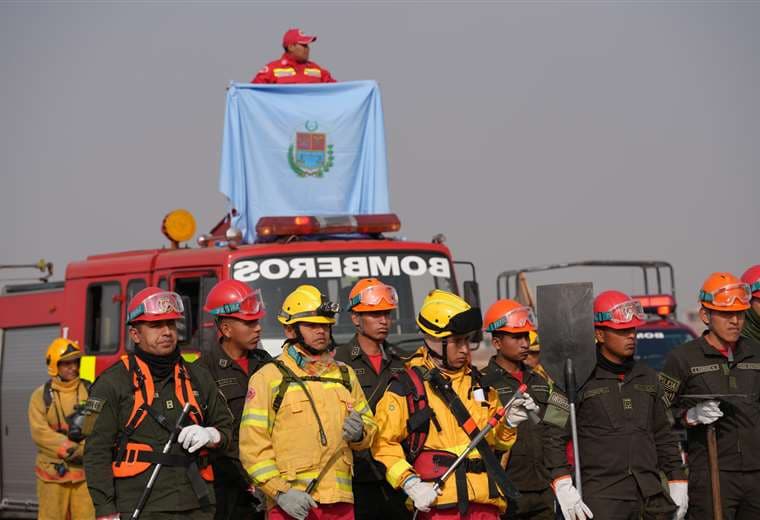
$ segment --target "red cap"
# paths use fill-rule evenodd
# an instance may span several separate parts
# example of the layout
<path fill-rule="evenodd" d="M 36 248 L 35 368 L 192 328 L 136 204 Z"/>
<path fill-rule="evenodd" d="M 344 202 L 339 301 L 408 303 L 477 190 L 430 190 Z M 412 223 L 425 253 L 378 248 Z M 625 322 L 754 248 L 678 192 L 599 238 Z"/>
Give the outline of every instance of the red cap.
<path fill-rule="evenodd" d="M 316 41 L 317 37 L 313 35 L 307 35 L 303 34 L 301 30 L 297 28 L 292 28 L 285 32 L 283 36 L 283 45 L 287 47 L 287 46 L 295 44 L 309 44 Z"/>
<path fill-rule="evenodd" d="M 760 264 L 751 267 L 747 269 L 741 277 L 741 280 L 749 285 L 752 292 L 752 296 L 756 298 L 760 298 Z"/>

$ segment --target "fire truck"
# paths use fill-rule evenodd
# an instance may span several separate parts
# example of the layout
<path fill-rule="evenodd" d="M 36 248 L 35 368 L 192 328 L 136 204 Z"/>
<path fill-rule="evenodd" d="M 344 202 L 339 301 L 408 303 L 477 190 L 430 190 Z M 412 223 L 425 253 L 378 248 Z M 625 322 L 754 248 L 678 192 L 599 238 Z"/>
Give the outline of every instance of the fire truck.
<path fill-rule="evenodd" d="M 661 370 L 668 352 L 679 345 L 696 338 L 695 332 L 687 325 L 676 320 L 675 276 L 672 265 L 664 261 L 639 261 L 635 260 L 613 261 L 590 260 L 547 265 L 504 271 L 497 276 L 497 294 L 499 298 L 515 298 L 527 305 L 535 307 L 533 296 L 527 281 L 527 274 L 577 268 L 615 268 L 638 272 L 641 278 L 643 294 L 632 296 L 640 301 L 647 316 L 646 324 L 637 330 L 637 338 L 636 359 L 642 360 L 656 370 Z M 619 270 L 616 274 L 617 283 L 621 281 Z M 561 281 L 568 281 L 566 272 Z"/>
<path fill-rule="evenodd" d="M 395 214 L 328 216 L 261 217 L 256 227 L 257 242 L 245 245 L 226 217 L 208 234 L 198 237 L 198 248 L 180 245 L 196 233 L 191 214 L 181 209 L 164 218 L 163 231 L 171 242 L 170 247 L 94 255 L 67 265 L 64 281 L 5 286 L 0 299 L 0 448 L 0 518 L 35 517 L 36 501 L 33 465 L 35 450 L 28 427 L 27 408 L 31 392 L 48 378 L 44 361 L 46 348 L 53 338 L 63 335 L 82 344 L 86 355 L 81 360 L 81 376 L 91 380 L 133 348 L 125 326 L 126 308 L 132 296 L 150 284 L 179 293 L 186 307 L 185 318 L 178 326 L 180 348 L 190 361 L 217 342 L 214 319 L 202 310 L 205 297 L 215 282 L 230 278 L 244 281 L 261 290 L 268 314 L 263 318 L 262 348 L 279 355 L 284 334 L 275 317 L 285 296 L 300 284 L 314 284 L 333 301 L 345 303 L 352 285 L 360 278 L 374 276 L 395 287 L 400 297 L 390 341 L 411 349 L 420 343 L 415 321 L 416 309 L 428 291 L 437 288 L 459 293 L 455 267 L 467 269 L 468 279 L 462 283 L 464 297 L 474 305 L 480 305 L 474 265 L 470 262 L 455 262 L 440 234 L 429 242 L 415 242 L 388 235 L 400 231 L 400 221 Z M 354 332 L 349 316 L 339 312 L 333 332 L 337 342 L 347 341 Z"/>

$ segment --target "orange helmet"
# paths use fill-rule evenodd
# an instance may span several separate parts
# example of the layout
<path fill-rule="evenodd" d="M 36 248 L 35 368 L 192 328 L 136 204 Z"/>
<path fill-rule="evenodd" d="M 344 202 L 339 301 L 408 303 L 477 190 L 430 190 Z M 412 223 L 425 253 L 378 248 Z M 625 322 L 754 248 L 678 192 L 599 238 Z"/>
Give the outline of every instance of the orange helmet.
<path fill-rule="evenodd" d="M 711 274 L 705 281 L 699 293 L 698 299 L 702 307 L 714 310 L 723 311 L 742 311 L 746 310 L 750 307 L 751 291 L 750 286 L 732 274 L 727 272 L 717 272 Z"/>
<path fill-rule="evenodd" d="M 514 300 L 508 299 L 501 299 L 492 304 L 486 312 L 483 324 L 486 332 L 494 332 L 499 331 L 513 333 L 515 334 L 536 331 L 537 320 L 533 311 L 530 307 L 525 306 Z"/>
<path fill-rule="evenodd" d="M 760 298 L 760 264 L 751 267 L 746 270 L 742 276 L 741 280 L 749 285 L 752 292 L 752 296 L 756 298 Z"/>
<path fill-rule="evenodd" d="M 386 284 L 375 278 L 366 278 L 358 281 L 349 293 L 349 301 L 347 310 L 354 312 L 362 312 L 385 311 L 397 308 L 398 300 L 398 296 L 396 290 L 391 286 Z"/>

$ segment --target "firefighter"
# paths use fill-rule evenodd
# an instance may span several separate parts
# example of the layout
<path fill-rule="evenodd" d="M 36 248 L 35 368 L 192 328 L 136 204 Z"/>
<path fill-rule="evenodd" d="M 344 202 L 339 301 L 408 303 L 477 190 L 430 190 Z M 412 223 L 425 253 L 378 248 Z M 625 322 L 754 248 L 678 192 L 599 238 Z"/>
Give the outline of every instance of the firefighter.
<path fill-rule="evenodd" d="M 483 387 L 478 371 L 469 364 L 471 337 L 483 325 L 479 309 L 473 308 L 458 296 L 442 290 L 433 290 L 426 297 L 417 317 L 417 324 L 422 332 L 424 344 L 409 362 L 403 375 L 395 378 L 377 406 L 378 435 L 372 447 L 373 456 L 387 468 L 386 479 L 395 488 L 402 488 L 420 512 L 419 519 L 471 519 L 494 520 L 506 509 L 505 494 L 513 490 L 493 450 L 508 452 L 515 441 L 517 425 L 528 417 L 526 409 L 536 409 L 530 397 L 516 399 L 507 416 L 506 423 L 502 420 L 455 471 L 438 491 L 433 482 L 452 464 L 458 455 L 495 414 L 499 401 L 495 389 Z"/>
<path fill-rule="evenodd" d="M 750 286 L 752 297 L 750 301 L 750 306 L 746 312 L 744 325 L 742 329 L 742 336 L 760 343 L 760 264 L 748 268 L 741 277 L 742 281 Z"/>
<path fill-rule="evenodd" d="M 484 371 L 483 384 L 496 389 L 502 404 L 506 404 L 521 384 L 527 384 L 529 393 L 540 409 L 539 415 L 544 411 L 550 390 L 547 379 L 526 364 L 530 349 L 530 334 L 535 335 L 536 319 L 531 308 L 509 299 L 502 299 L 494 303 L 484 315 L 484 332 L 491 333 L 492 345 L 496 351 Z M 519 425 L 516 443 L 511 448 L 506 467 L 507 475 L 520 491 L 520 499 L 510 502 L 505 519 L 517 519 L 555 520 L 554 497 L 548 486 L 549 474 L 544 462 L 544 453 L 540 426 L 527 420 Z"/>
<path fill-rule="evenodd" d="M 215 458 L 212 464 L 214 473 L 214 484 L 216 499 L 216 520 L 265 518 L 263 512 L 256 513 L 257 504 L 248 482 L 248 478 L 239 461 L 239 429 L 249 377 L 271 358 L 265 350 L 258 348 L 262 329 L 260 321 L 265 314 L 261 292 L 240 281 L 230 279 L 221 281 L 210 290 L 206 299 L 204 310 L 215 318 L 219 343 L 201 356 L 200 363 L 208 369 L 225 398 L 234 418 L 231 441 L 226 451 Z"/>
<path fill-rule="evenodd" d="M 249 477 L 267 496 L 268 516 L 269 520 L 330 518 L 337 520 L 354 519 L 352 485 L 353 451 L 367 449 L 375 435 L 377 427 L 356 375 L 348 365 L 334 360 L 331 329 L 340 306 L 330 301 L 313 285 L 301 285 L 286 297 L 277 318 L 283 326 L 286 337 L 282 354 L 254 374 L 250 380 L 240 428 L 240 459 Z"/>
<path fill-rule="evenodd" d="M 577 409 L 577 427 L 583 496 L 582 500 L 573 483 L 566 455 L 566 446 L 571 437 L 567 399 L 556 391 L 550 398 L 544 418 L 545 459 L 552 479 L 552 487 L 565 519 L 569 520 L 593 518 L 604 520 L 683 519 L 688 505 L 686 477 L 678 445 L 678 440 L 669 422 L 656 371 L 645 364 L 634 360 L 636 344 L 636 328 L 644 324 L 645 315 L 640 302 L 619 291 L 604 291 L 596 297 L 593 304 L 597 362 L 593 371 L 579 391 Z M 664 473 L 668 481 L 668 490 L 664 490 L 659 473 Z"/>
<path fill-rule="evenodd" d="M 358 281 L 350 291 L 347 309 L 351 314 L 351 320 L 357 332 L 350 342 L 337 348 L 335 358 L 353 367 L 370 407 L 374 411 L 393 374 L 404 371 L 404 361 L 397 349 L 386 341 L 393 322 L 392 314 L 398 304 L 398 295 L 394 288 L 374 278 L 366 278 Z M 353 483 L 354 505 L 356 517 L 363 520 L 382 520 L 393 518 L 400 520 L 410 516 L 404 504 L 405 495 L 390 487 L 384 478 L 385 468 L 373 459 L 369 449 L 356 453 Z"/>
<path fill-rule="evenodd" d="M 760 517 L 760 407 L 757 402 L 760 385 L 760 344 L 740 335 L 747 311 L 750 307 L 751 288 L 729 272 L 712 273 L 704 283 L 699 294 L 700 318 L 708 329 L 701 337 L 673 349 L 668 356 L 660 377 L 665 390 L 666 403 L 670 405 L 674 420 L 686 428 L 690 471 L 689 476 L 689 518 L 708 518 L 712 516 L 711 484 L 708 467 L 707 425 L 713 424 L 717 431 L 717 452 L 721 501 L 725 518 L 747 519 Z"/>
<path fill-rule="evenodd" d="M 31 435 L 38 449 L 35 467 L 39 507 L 38 518 L 42 520 L 95 519 L 95 514 L 92 501 L 87 490 L 82 460 L 85 441 L 81 427 L 81 407 L 87 399 L 89 384 L 79 378 L 79 362 L 83 352 L 76 342 L 63 338 L 56 338 L 48 347 L 46 357 L 47 369 L 50 379 L 31 394 L 28 411 Z"/>
<path fill-rule="evenodd" d="M 180 295 L 154 287 L 149 287 L 137 293 L 128 305 L 127 320 L 129 337 L 135 344 L 134 352 L 125 356 L 101 374 L 94 385 L 86 406 L 89 415 L 84 428 L 90 432 L 85 451 L 85 467 L 88 477 L 87 481 L 98 519 L 115 519 L 131 515 L 146 487 L 153 464 L 160 463 L 163 467 L 140 517 L 147 520 L 168 518 L 211 519 L 214 513 L 213 475 L 208 460 L 208 449 L 225 450 L 230 443 L 233 418 L 210 373 L 197 363 L 185 364 L 177 346 L 177 321 L 183 318 L 183 304 Z M 177 425 L 177 419 L 186 403 L 190 403 L 190 412 L 182 426 L 177 441 L 166 455 L 161 451 Z"/>
<path fill-rule="evenodd" d="M 282 43 L 284 53 L 280 58 L 269 63 L 256 74 L 250 82 L 255 83 L 269 83 L 282 84 L 305 83 L 332 83 L 336 81 L 328 70 L 309 60 L 310 49 L 309 45 L 317 40 L 316 36 L 303 34 L 299 28 L 292 28 L 284 33 Z"/>

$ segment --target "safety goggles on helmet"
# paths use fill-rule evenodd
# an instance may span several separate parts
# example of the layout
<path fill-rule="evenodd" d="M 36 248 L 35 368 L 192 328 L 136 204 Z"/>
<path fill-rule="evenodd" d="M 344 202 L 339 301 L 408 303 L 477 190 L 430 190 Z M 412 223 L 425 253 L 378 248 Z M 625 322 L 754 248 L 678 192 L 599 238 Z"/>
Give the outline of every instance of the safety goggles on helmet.
<path fill-rule="evenodd" d="M 640 320 L 645 320 L 646 318 L 641 302 L 637 300 L 630 300 L 618 304 L 612 307 L 609 311 L 597 312 L 594 316 L 594 321 L 598 323 L 603 322 L 611 322 L 617 324 L 623 324 L 631 322 L 636 318 Z"/>
<path fill-rule="evenodd" d="M 510 328 L 520 328 L 524 327 L 529 323 L 535 328 L 537 324 L 536 316 L 531 308 L 526 306 L 522 306 L 513 309 L 506 313 L 505 315 L 489 324 L 485 332 L 492 332 L 505 327 Z"/>
<path fill-rule="evenodd" d="M 246 296 L 241 302 L 227 303 L 219 307 L 214 308 L 208 311 L 211 314 L 217 316 L 237 313 L 247 315 L 255 315 L 261 313 L 265 307 L 262 294 L 260 289 L 255 289 L 252 293 Z"/>
<path fill-rule="evenodd" d="M 299 312 L 294 314 L 289 314 L 283 310 L 278 315 L 288 320 L 318 316 L 332 319 L 340 310 L 340 304 L 333 302 L 324 300 L 324 295 L 322 295 L 323 301 L 316 310 Z"/>
<path fill-rule="evenodd" d="M 729 307 L 735 304 L 737 301 L 743 304 L 748 305 L 751 299 L 752 291 L 749 285 L 745 283 L 725 285 L 713 292 L 700 291 L 699 296 L 699 301 L 710 303 L 718 307 Z"/>
<path fill-rule="evenodd" d="M 160 315 L 172 313 L 177 313 L 182 314 L 184 311 L 184 306 L 181 297 L 175 292 L 164 291 L 150 295 L 140 303 L 141 304 L 127 314 L 127 322 L 130 322 L 143 315 Z"/>
<path fill-rule="evenodd" d="M 389 304 L 394 306 L 398 304 L 398 294 L 394 287 L 383 284 L 375 284 L 367 287 L 363 289 L 356 295 L 349 300 L 348 311 L 360 304 L 371 306 L 375 306 L 380 304 L 384 300 Z"/>

